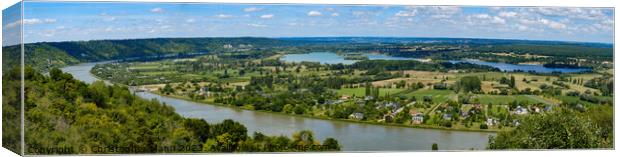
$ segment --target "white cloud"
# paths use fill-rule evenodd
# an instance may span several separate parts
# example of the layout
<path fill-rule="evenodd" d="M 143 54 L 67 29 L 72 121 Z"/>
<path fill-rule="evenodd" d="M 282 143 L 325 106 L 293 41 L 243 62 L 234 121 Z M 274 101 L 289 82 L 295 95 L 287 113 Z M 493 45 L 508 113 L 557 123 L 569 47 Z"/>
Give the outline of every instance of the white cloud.
<path fill-rule="evenodd" d="M 150 9 L 150 12 L 155 13 L 163 13 L 164 11 L 164 9 L 157 7 L 158 8 L 154 8 Z"/>
<path fill-rule="evenodd" d="M 395 12 L 395 16 L 402 17 L 408 17 L 415 16 L 417 12 L 417 10 L 412 10 L 408 11 L 400 11 L 396 13 Z"/>
<path fill-rule="evenodd" d="M 491 22 L 491 23 L 500 24 L 505 24 L 506 22 L 504 19 L 496 16 L 495 17 L 494 16 Z"/>
<path fill-rule="evenodd" d="M 447 19 L 459 14 L 461 12 L 461 8 L 460 7 L 452 6 L 406 6 L 405 9 L 396 13 L 395 16 L 405 17 L 418 16 L 425 17 L 429 17 L 439 19 Z"/>
<path fill-rule="evenodd" d="M 502 17 L 509 18 L 514 17 L 518 14 L 515 12 L 505 12 L 503 11 L 498 14 L 501 18 Z"/>
<path fill-rule="evenodd" d="M 196 20 L 192 18 L 188 19 L 186 19 L 185 22 L 190 23 L 194 23 Z"/>
<path fill-rule="evenodd" d="M 232 15 L 224 14 L 219 14 L 214 16 L 217 18 L 222 18 L 220 19 L 228 18 L 232 18 L 233 16 Z"/>
<path fill-rule="evenodd" d="M 262 8 L 251 7 L 249 8 L 244 8 L 243 11 L 246 12 L 255 12 L 263 10 Z"/>
<path fill-rule="evenodd" d="M 604 20 L 600 23 L 608 25 L 613 25 L 614 23 L 615 22 L 611 19 L 606 19 L 608 20 Z"/>
<path fill-rule="evenodd" d="M 524 19 L 520 19 L 519 22 L 523 24 L 528 24 L 528 25 L 532 24 L 536 24 L 538 22 L 536 20 Z"/>
<path fill-rule="evenodd" d="M 498 16 L 492 16 L 488 14 L 476 14 L 474 15 L 469 16 L 468 21 L 469 19 L 468 24 L 505 24 L 506 22 L 506 20 Z"/>
<path fill-rule="evenodd" d="M 257 27 L 267 27 L 267 25 L 260 24 L 256 24 L 252 23 L 251 24 L 247 24 L 248 26 Z"/>
<path fill-rule="evenodd" d="M 22 21 L 23 20 L 18 20 L 7 24 L 3 26 L 3 29 L 8 29 L 21 25 Z"/>
<path fill-rule="evenodd" d="M 274 15 L 272 14 L 263 14 L 265 15 L 261 15 L 260 18 L 265 19 L 270 19 L 274 17 Z"/>
<path fill-rule="evenodd" d="M 553 21 L 546 19 L 542 18 L 538 20 L 538 22 L 547 26 L 550 28 L 557 29 L 562 29 L 566 28 L 566 25 L 565 24 L 554 21 Z"/>
<path fill-rule="evenodd" d="M 56 19 L 44 19 L 33 18 L 29 19 L 23 19 L 23 24 L 26 25 L 31 25 L 47 23 L 55 23 L 56 21 Z"/>
<path fill-rule="evenodd" d="M 586 8 L 566 7 L 539 7 L 535 8 L 531 8 L 527 11 L 538 14 L 548 16 L 562 16 L 570 18 L 580 19 L 593 20 L 601 20 L 609 18 L 603 11 L 605 9 L 595 8 Z"/>
<path fill-rule="evenodd" d="M 525 31 L 529 29 L 530 28 L 524 25 L 516 24 L 518 25 L 516 25 L 518 30 L 521 31 Z"/>
<path fill-rule="evenodd" d="M 307 15 L 310 16 L 320 16 L 323 14 L 321 12 L 313 10 L 313 11 L 308 12 Z"/>
<path fill-rule="evenodd" d="M 338 13 L 332 13 L 331 16 L 335 17 L 341 15 Z"/>
<path fill-rule="evenodd" d="M 475 15 L 472 16 L 479 19 L 486 19 L 490 18 L 490 15 L 486 14 L 477 14 Z"/>
<path fill-rule="evenodd" d="M 521 19 L 518 21 L 522 24 L 527 25 L 531 25 L 535 26 L 536 25 L 548 27 L 554 29 L 563 29 L 567 28 L 566 24 L 560 22 L 554 21 L 548 19 L 542 18 L 540 18 L 535 20 L 527 19 Z"/>

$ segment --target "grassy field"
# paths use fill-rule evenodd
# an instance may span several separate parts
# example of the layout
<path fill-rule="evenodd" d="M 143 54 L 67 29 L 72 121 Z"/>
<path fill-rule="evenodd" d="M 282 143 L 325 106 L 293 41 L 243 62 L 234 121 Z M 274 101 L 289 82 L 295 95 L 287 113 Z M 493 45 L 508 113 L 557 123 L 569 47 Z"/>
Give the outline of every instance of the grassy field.
<path fill-rule="evenodd" d="M 422 100 L 424 96 L 432 96 L 433 100 L 433 102 L 438 103 L 447 102 L 445 101 L 452 100 L 456 101 L 456 93 L 455 95 L 454 91 L 448 90 L 437 90 L 424 89 L 415 91 L 405 94 L 405 95 L 409 97 L 414 96 L 419 100 Z"/>

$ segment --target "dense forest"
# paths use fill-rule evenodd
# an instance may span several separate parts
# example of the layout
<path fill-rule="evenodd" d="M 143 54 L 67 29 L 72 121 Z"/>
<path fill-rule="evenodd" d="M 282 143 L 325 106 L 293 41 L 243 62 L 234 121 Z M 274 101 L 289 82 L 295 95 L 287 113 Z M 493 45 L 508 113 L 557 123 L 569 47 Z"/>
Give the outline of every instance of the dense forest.
<path fill-rule="evenodd" d="M 476 46 L 471 49 L 475 51 L 488 52 L 511 52 L 519 54 L 523 54 L 528 53 L 533 54 L 553 56 L 570 57 L 593 57 L 608 58 L 613 57 L 613 49 L 608 47 L 591 47 L 575 45 L 565 44 L 550 45 L 536 44 L 504 44 L 500 45 L 492 45 Z"/>
<path fill-rule="evenodd" d="M 144 100 L 132 94 L 127 87 L 115 85 L 111 86 L 100 81 L 89 84 L 74 79 L 72 75 L 65 73 L 55 68 L 50 71 L 49 76 L 42 74 L 29 67 L 24 70 L 25 80 L 26 154 L 64 154 L 87 153 L 105 154 L 112 153 L 143 153 L 166 152 L 270 152 L 293 151 L 336 151 L 341 148 L 335 139 L 329 138 L 322 142 L 315 140 L 312 132 L 307 130 L 294 133 L 291 138 L 284 136 L 267 136 L 261 133 L 248 134 L 246 126 L 231 120 L 227 120 L 216 124 L 208 123 L 202 119 L 184 118 L 177 114 L 172 107 L 160 103 L 156 100 Z M 19 106 L 7 104 L 19 104 L 18 96 L 3 96 L 3 115 L 8 116 L 19 116 Z M 18 68 L 12 68 L 3 78 L 3 82 L 14 85 L 3 87 L 5 91 L 18 91 L 19 79 L 10 79 L 20 77 Z M 5 132 L 3 142 L 10 148 L 18 148 L 19 131 Z"/>

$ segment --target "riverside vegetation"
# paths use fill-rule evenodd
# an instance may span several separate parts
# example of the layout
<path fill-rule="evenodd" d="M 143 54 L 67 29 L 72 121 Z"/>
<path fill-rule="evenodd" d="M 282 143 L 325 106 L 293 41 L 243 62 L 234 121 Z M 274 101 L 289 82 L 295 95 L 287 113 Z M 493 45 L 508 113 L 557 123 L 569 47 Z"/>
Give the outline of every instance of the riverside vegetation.
<path fill-rule="evenodd" d="M 62 72 L 58 69 L 52 69 L 47 77 L 31 68 L 25 68 L 25 92 L 26 154 L 64 154 L 87 153 L 105 154 L 112 153 L 213 152 L 253 152 L 312 151 L 337 151 L 341 148 L 334 138 L 326 138 L 322 143 L 314 138 L 312 131 L 304 130 L 293 134 L 291 138 L 284 136 L 267 136 L 258 132 L 248 133 L 244 125 L 229 119 L 217 124 L 210 124 L 202 119 L 183 118 L 170 107 L 155 100 L 145 100 L 137 97 L 130 92 L 127 87 L 115 85 L 109 86 L 100 81 L 89 84 L 76 80 L 69 74 Z M 4 90 L 18 90 L 19 68 L 13 68 L 4 75 Z M 19 106 L 8 104 L 18 104 L 18 97 L 5 97 L 3 108 L 3 115 L 18 116 Z M 5 136 L 4 141 L 13 141 L 18 140 L 19 136 Z"/>

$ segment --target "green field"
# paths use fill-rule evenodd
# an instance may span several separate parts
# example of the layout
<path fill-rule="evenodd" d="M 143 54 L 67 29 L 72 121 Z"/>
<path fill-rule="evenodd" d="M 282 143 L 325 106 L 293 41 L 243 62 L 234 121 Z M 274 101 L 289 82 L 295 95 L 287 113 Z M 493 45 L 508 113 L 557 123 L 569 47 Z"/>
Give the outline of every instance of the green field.
<path fill-rule="evenodd" d="M 405 96 L 409 97 L 414 96 L 419 100 L 423 99 L 424 96 L 432 96 L 433 100 L 433 102 L 438 103 L 447 102 L 445 101 L 452 100 L 456 100 L 454 99 L 456 95 L 454 92 L 455 91 L 447 90 L 429 90 L 425 89 L 423 90 L 419 90 L 415 91 L 405 94 Z"/>

